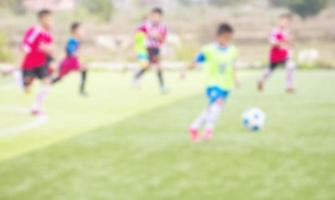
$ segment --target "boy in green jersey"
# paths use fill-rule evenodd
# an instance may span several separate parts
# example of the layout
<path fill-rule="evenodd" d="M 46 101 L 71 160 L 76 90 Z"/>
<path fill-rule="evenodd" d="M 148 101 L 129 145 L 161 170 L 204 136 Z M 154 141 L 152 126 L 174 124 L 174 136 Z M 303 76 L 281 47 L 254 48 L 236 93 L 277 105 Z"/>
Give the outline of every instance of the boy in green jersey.
<path fill-rule="evenodd" d="M 141 68 L 144 69 L 148 68 L 149 66 L 149 57 L 148 52 L 146 46 L 146 35 L 143 31 L 139 30 L 135 33 L 135 39 L 134 44 L 135 42 L 135 50 L 137 58 L 138 61 Z"/>
<path fill-rule="evenodd" d="M 234 86 L 239 84 L 235 72 L 235 63 L 238 55 L 237 50 L 231 43 L 234 31 L 232 26 L 226 23 L 222 23 L 218 28 L 215 42 L 204 47 L 190 66 L 190 69 L 194 68 L 197 64 L 202 64 L 204 67 L 206 79 L 206 94 L 209 100 L 209 104 L 191 125 L 189 130 L 192 141 L 197 142 L 201 140 L 200 130 L 203 129 L 204 132 L 203 137 L 204 140 L 210 140 L 213 136 L 213 130 L 221 112 L 224 104 L 229 96 L 231 90 Z"/>

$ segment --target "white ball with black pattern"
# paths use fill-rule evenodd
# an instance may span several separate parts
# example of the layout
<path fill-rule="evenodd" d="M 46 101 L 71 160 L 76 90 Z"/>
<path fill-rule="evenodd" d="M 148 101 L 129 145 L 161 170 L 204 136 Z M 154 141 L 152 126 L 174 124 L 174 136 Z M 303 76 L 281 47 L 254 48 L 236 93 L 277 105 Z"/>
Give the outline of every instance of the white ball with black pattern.
<path fill-rule="evenodd" d="M 242 123 L 244 127 L 253 132 L 257 132 L 261 130 L 265 125 L 266 119 L 266 115 L 261 109 L 257 108 L 252 108 L 250 109 L 249 109 L 242 114 Z"/>

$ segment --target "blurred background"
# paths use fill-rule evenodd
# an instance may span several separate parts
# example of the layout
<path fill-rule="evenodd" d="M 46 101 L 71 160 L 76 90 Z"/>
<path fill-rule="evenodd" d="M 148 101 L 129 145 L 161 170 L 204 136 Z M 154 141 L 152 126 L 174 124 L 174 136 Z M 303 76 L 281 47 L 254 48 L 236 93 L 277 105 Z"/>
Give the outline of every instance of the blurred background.
<path fill-rule="evenodd" d="M 80 21 L 85 25 L 86 35 L 82 56 L 84 61 L 95 67 L 121 68 L 130 62 L 134 62 L 135 55 L 130 47 L 135 29 L 143 17 L 152 7 L 157 6 L 164 8 L 167 23 L 170 33 L 167 44 L 164 49 L 164 60 L 168 63 L 165 67 L 173 67 L 180 66 L 186 61 L 190 61 L 201 45 L 211 40 L 216 24 L 223 21 L 227 21 L 233 24 L 236 30 L 236 42 L 240 49 L 241 55 L 239 62 L 239 67 L 248 68 L 255 68 L 264 67 L 267 61 L 268 37 L 271 27 L 275 26 L 278 15 L 284 12 L 291 11 L 294 15 L 294 21 L 292 27 L 295 43 L 295 56 L 300 68 L 335 68 L 335 27 L 332 21 L 335 17 L 335 2 L 330 0 L 173 0 L 48 0 L 0 0 L 0 15 L 1 19 L 0 26 L 0 62 L 17 63 L 16 53 L 23 33 L 25 29 L 35 23 L 35 14 L 38 9 L 49 8 L 55 11 L 55 37 L 59 48 L 58 58 L 62 57 L 63 47 L 68 35 L 68 27 L 74 21 Z"/>

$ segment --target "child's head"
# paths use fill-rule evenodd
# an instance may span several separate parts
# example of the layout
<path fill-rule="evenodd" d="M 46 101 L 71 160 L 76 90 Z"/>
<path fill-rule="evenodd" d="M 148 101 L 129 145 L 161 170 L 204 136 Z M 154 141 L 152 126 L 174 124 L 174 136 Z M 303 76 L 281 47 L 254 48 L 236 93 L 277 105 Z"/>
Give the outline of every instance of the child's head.
<path fill-rule="evenodd" d="M 157 7 L 157 8 L 152 9 L 151 13 L 150 18 L 153 23 L 160 23 L 160 21 L 161 21 L 164 14 L 162 9 Z"/>
<path fill-rule="evenodd" d="M 223 24 L 220 24 L 217 30 L 217 35 L 216 33 L 217 41 L 221 46 L 228 45 L 231 41 L 233 37 L 234 30 L 232 26 L 230 24 L 226 23 L 221 23 Z"/>
<path fill-rule="evenodd" d="M 81 24 L 78 22 L 74 22 L 73 24 L 72 22 L 70 29 L 72 36 L 78 39 L 81 39 L 82 35 L 82 33 Z"/>
<path fill-rule="evenodd" d="M 40 10 L 37 15 L 38 15 L 38 19 L 41 26 L 45 29 L 50 30 L 52 26 L 52 20 L 51 15 L 52 17 L 52 13 L 51 11 L 47 9 L 42 9 L 44 10 Z"/>
<path fill-rule="evenodd" d="M 292 19 L 292 15 L 289 13 L 286 13 L 282 14 L 279 16 L 278 25 L 283 28 L 284 28 L 288 27 Z"/>

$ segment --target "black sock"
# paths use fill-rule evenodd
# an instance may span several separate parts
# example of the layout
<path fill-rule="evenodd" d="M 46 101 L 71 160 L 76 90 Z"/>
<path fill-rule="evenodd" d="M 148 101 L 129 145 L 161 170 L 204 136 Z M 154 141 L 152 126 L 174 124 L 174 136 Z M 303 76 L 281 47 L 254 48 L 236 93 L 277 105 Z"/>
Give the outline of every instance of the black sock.
<path fill-rule="evenodd" d="M 53 84 L 55 84 L 61 80 L 61 77 L 59 76 L 56 77 L 51 80 L 52 85 Z"/>
<path fill-rule="evenodd" d="M 140 78 L 146 71 L 146 69 L 141 69 L 140 71 L 135 74 L 135 78 L 136 80 Z"/>
<path fill-rule="evenodd" d="M 159 81 L 160 87 L 163 88 L 164 86 L 164 80 L 163 75 L 161 70 L 160 70 L 156 72 L 158 73 L 157 74 Z"/>
<path fill-rule="evenodd" d="M 87 70 L 83 70 L 81 73 L 81 77 L 80 88 L 80 93 L 84 94 L 86 91 L 85 92 L 86 87 L 87 77 Z"/>

